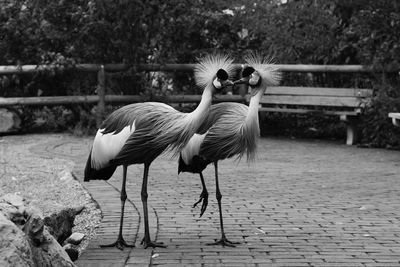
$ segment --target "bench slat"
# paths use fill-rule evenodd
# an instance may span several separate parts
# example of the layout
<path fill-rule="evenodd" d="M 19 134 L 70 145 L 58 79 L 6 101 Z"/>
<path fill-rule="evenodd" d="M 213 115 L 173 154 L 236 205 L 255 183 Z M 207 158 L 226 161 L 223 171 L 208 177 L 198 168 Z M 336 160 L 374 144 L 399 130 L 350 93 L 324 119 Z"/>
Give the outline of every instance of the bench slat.
<path fill-rule="evenodd" d="M 261 112 L 269 112 L 290 113 L 297 113 L 301 114 L 312 113 L 322 114 L 331 115 L 341 115 L 356 116 L 360 114 L 362 110 L 358 109 L 347 111 L 327 110 L 315 110 L 311 109 L 293 108 L 282 108 L 266 107 L 262 107 L 258 109 Z"/>
<path fill-rule="evenodd" d="M 390 118 L 399 119 L 400 119 L 400 113 L 389 113 L 388 115 Z"/>
<path fill-rule="evenodd" d="M 340 98 L 332 96 L 309 96 L 287 95 L 264 95 L 259 103 L 264 104 L 272 104 L 277 105 L 281 104 L 292 105 L 303 105 L 318 106 L 341 107 L 358 107 L 362 106 L 362 100 L 356 97 L 340 97 Z"/>
<path fill-rule="evenodd" d="M 280 86 L 275 86 L 271 87 L 268 87 L 265 94 L 268 95 L 298 95 L 321 96 L 335 96 L 342 97 L 340 96 L 349 97 L 353 96 L 360 97 L 370 97 L 373 93 L 373 89 L 346 88 L 336 88 L 314 87 L 302 87 Z"/>

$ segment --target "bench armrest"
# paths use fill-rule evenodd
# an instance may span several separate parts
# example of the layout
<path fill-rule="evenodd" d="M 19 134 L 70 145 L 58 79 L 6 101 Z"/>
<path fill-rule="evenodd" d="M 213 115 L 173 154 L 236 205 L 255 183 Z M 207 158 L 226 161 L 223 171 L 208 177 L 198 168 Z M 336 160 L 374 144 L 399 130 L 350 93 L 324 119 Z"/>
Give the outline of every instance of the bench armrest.
<path fill-rule="evenodd" d="M 400 127 L 400 113 L 389 113 L 388 116 L 393 119 L 392 120 L 393 125 L 398 126 L 396 127 Z"/>

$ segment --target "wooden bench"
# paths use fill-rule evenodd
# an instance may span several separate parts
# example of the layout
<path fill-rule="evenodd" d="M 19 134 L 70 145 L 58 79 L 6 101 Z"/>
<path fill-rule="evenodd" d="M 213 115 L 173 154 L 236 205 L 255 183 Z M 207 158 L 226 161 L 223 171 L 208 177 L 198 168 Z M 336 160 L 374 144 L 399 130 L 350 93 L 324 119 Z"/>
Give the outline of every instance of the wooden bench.
<path fill-rule="evenodd" d="M 398 126 L 396 127 L 400 127 L 400 113 L 389 113 L 388 116 L 393 119 L 392 120 L 393 125 Z"/>
<path fill-rule="evenodd" d="M 369 103 L 373 94 L 373 89 L 343 88 L 304 87 L 297 87 L 279 86 L 277 87 L 269 87 L 260 102 L 261 106 L 259 110 L 262 112 L 276 112 L 299 113 L 315 113 L 329 115 L 336 115 L 340 117 L 340 120 L 346 122 L 347 128 L 347 136 L 346 145 L 352 145 L 357 141 L 358 133 L 357 128 L 358 120 L 363 108 Z"/>

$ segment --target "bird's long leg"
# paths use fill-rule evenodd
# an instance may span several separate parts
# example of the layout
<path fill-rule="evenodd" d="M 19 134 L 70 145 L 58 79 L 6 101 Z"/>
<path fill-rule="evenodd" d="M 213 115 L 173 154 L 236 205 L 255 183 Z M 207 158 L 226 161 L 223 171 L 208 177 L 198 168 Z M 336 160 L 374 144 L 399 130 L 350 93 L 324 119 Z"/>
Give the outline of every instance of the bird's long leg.
<path fill-rule="evenodd" d="M 144 172 L 142 185 L 141 194 L 141 198 L 143 206 L 145 232 L 144 237 L 141 243 L 144 245 L 144 248 L 151 247 L 167 247 L 161 242 L 157 242 L 151 241 L 149 230 L 148 212 L 147 201 L 148 196 L 147 189 L 148 175 L 150 163 L 145 163 L 144 166 Z"/>
<path fill-rule="evenodd" d="M 116 247 L 119 249 L 123 250 L 124 247 L 134 247 L 134 244 L 129 244 L 124 240 L 122 232 L 123 230 L 123 224 L 124 214 L 125 202 L 127 198 L 126 189 L 125 190 L 126 185 L 127 167 L 127 165 L 123 165 L 123 177 L 120 200 L 121 198 L 121 208 L 120 225 L 118 237 L 116 241 L 114 243 L 105 245 L 100 245 L 100 247 Z"/>
<path fill-rule="evenodd" d="M 227 239 L 225 235 L 223 223 L 222 209 L 221 204 L 222 195 L 219 188 L 218 173 L 218 167 L 217 162 L 214 162 L 215 170 L 216 193 L 216 198 L 218 202 L 219 212 L 220 219 L 221 239 L 213 243 L 206 244 L 209 245 L 219 245 L 226 246 L 235 247 L 235 244 L 240 244 L 240 242 L 232 242 Z"/>
<path fill-rule="evenodd" d="M 200 216 L 201 218 L 204 213 L 207 207 L 208 203 L 208 192 L 205 183 L 204 178 L 202 172 L 199 173 L 203 189 L 200 195 L 200 199 L 195 203 L 194 202 L 193 208 L 194 208 L 201 202 L 203 202 L 202 205 Z"/>

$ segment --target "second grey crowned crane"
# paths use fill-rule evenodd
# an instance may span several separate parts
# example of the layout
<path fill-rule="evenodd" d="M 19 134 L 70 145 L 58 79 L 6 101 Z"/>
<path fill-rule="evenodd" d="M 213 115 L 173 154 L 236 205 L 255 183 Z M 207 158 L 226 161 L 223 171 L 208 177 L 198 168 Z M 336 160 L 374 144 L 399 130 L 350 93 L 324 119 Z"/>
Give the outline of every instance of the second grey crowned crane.
<path fill-rule="evenodd" d="M 228 240 L 225 236 L 221 204 L 222 195 L 219 188 L 218 171 L 218 161 L 235 156 L 240 158 L 246 153 L 248 161 L 254 160 L 258 138 L 260 133 L 258 115 L 258 108 L 260 100 L 268 86 L 277 85 L 281 78 L 281 74 L 271 62 L 259 54 L 251 54 L 245 58 L 248 65 L 244 69 L 242 73 L 243 78 L 233 83 L 236 84 L 248 84 L 251 89 L 251 97 L 249 107 L 243 104 L 226 102 L 212 105 L 209 113 L 206 119 L 197 132 L 182 150 L 180 155 L 178 173 L 185 172 L 199 173 L 203 188 L 200 198 L 194 205 L 194 208 L 198 203 L 203 202 L 200 216 L 202 216 L 206 209 L 208 204 L 208 194 L 202 172 L 208 164 L 213 163 L 215 168 L 216 198 L 218 202 L 220 221 L 221 239 L 208 245 L 213 245 L 234 246 L 235 243 Z"/>

